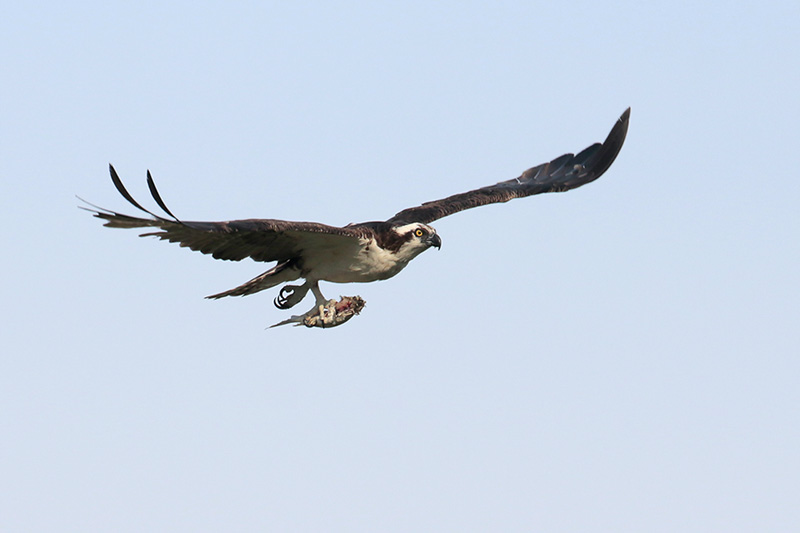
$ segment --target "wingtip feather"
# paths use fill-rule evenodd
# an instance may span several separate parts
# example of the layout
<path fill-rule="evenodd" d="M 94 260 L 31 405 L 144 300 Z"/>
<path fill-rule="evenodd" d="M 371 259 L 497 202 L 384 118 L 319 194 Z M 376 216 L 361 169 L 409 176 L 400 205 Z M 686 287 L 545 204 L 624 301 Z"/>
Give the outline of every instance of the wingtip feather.
<path fill-rule="evenodd" d="M 170 211 L 161 197 L 156 187 L 150 171 L 148 168 L 147 173 L 147 184 L 152 196 L 161 209 L 170 216 L 178 222 L 178 218 Z"/>

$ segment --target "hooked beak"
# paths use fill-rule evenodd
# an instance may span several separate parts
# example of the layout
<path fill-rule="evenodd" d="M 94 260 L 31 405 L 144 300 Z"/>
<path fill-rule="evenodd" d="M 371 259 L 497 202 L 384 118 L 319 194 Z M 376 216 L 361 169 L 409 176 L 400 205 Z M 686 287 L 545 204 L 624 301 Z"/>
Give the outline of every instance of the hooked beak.
<path fill-rule="evenodd" d="M 432 246 L 438 248 L 436 249 L 441 249 L 442 241 L 438 234 L 433 234 L 429 237 L 428 242 L 429 246 Z"/>

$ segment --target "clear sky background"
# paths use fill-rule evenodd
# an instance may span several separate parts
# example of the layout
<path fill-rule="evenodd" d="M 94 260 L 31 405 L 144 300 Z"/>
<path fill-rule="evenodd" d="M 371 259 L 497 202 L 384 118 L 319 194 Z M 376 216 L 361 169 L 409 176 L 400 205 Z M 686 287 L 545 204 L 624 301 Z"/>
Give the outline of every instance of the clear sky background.
<path fill-rule="evenodd" d="M 800 135 L 799 2 L 714 2 L 136 2 L 19 2 L 6 6 L 1 20 L 0 161 L 2 216 L 2 353 L 0 360 L 0 527 L 4 531 L 727 531 L 798 531 L 800 520 L 800 184 L 796 162 Z M 633 108 L 627 144 L 606 176 L 581 189 L 472 210 L 435 222 L 444 248 L 424 253 L 394 280 L 364 285 L 322 285 L 327 296 L 360 294 L 368 303 L 362 315 L 336 330 L 263 329 L 288 315 L 272 306 L 275 291 L 212 302 L 201 297 L 230 288 L 265 270 L 269 265 L 223 262 L 127 231 L 107 229 L 77 206 L 76 194 L 105 207 L 134 213 L 108 180 L 107 163 L 113 162 L 134 195 L 148 201 L 144 172 L 150 168 L 171 211 L 186 219 L 278 218 L 339 224 L 386 218 L 405 207 L 516 176 L 530 166 L 601 141 L 626 106 Z"/>

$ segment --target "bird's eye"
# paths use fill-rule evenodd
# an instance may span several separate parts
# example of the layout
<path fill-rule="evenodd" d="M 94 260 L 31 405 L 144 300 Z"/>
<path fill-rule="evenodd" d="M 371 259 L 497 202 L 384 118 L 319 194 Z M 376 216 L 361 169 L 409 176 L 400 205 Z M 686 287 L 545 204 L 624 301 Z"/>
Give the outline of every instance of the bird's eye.
<path fill-rule="evenodd" d="M 414 233 L 416 237 L 421 237 L 424 235 L 424 231 L 422 229 L 418 228 L 419 229 L 416 229 Z"/>

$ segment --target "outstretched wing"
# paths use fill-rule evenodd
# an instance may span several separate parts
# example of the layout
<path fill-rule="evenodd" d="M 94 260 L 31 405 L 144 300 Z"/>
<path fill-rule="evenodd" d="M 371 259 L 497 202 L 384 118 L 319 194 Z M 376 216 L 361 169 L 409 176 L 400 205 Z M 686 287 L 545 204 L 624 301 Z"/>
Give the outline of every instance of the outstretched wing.
<path fill-rule="evenodd" d="M 295 222 L 267 219 L 255 219 L 214 222 L 182 221 L 176 218 L 166 206 L 156 188 L 149 171 L 147 175 L 147 183 L 154 200 L 170 218 L 165 218 L 143 207 L 129 194 L 113 167 L 109 165 L 112 180 L 120 194 L 134 206 L 153 218 L 142 218 L 126 215 L 95 206 L 87 202 L 93 209 L 83 208 L 93 213 L 95 217 L 105 220 L 105 226 L 115 228 L 157 228 L 157 230 L 141 234 L 141 236 L 154 236 L 212 256 L 217 259 L 238 261 L 249 257 L 257 261 L 284 261 L 302 256 L 305 252 L 346 245 L 369 236 L 369 228 L 345 227 L 336 227 L 310 222 Z"/>
<path fill-rule="evenodd" d="M 630 107 L 620 117 L 603 143 L 595 143 L 576 155 L 565 154 L 551 161 L 532 168 L 524 172 L 520 177 L 438 200 L 424 203 L 420 206 L 406 209 L 398 213 L 388 221 L 395 224 L 416 222 L 429 223 L 443 217 L 471 208 L 547 192 L 560 192 L 579 187 L 600 177 L 610 166 L 617 156 L 624 142 L 628 130 Z"/>

